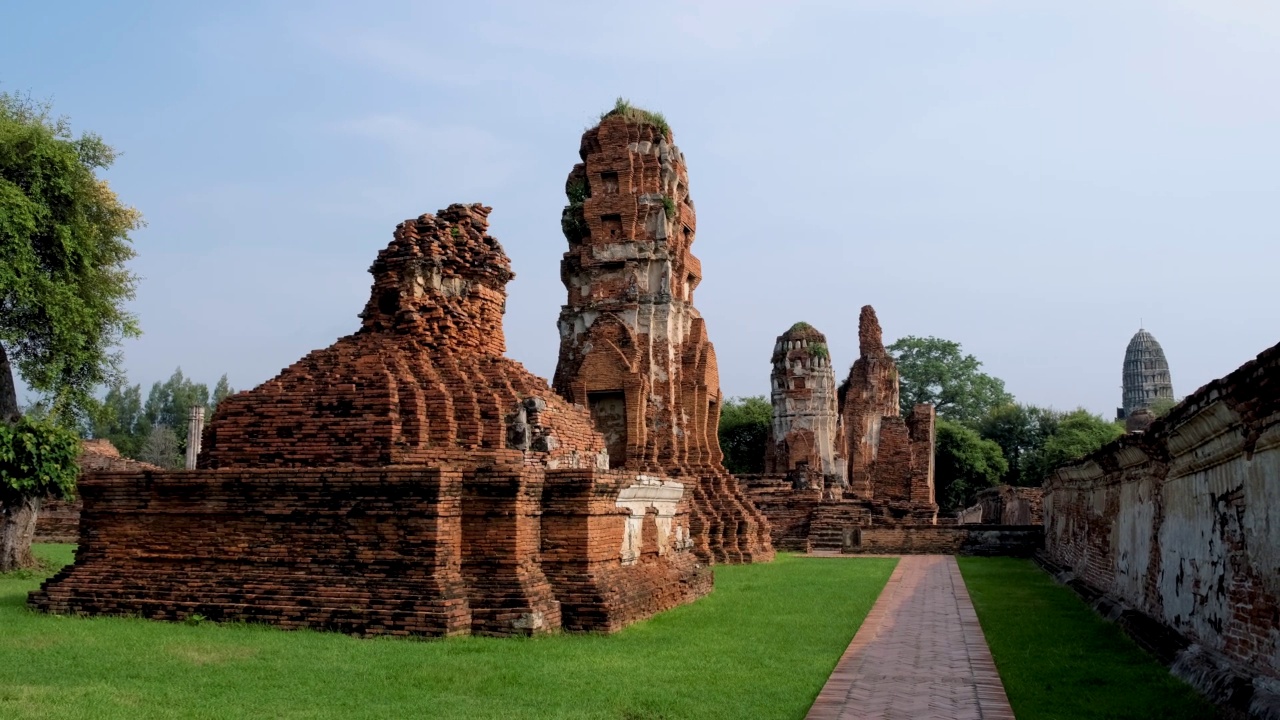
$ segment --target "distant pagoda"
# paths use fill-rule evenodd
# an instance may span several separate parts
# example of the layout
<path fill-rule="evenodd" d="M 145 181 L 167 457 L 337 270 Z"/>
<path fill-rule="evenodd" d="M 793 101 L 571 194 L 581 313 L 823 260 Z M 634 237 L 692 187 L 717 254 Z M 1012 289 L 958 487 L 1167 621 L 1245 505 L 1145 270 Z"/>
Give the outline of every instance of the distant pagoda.
<path fill-rule="evenodd" d="M 1117 414 L 1119 419 L 1124 419 L 1139 408 L 1149 408 L 1159 399 L 1173 400 L 1174 396 L 1169 367 L 1163 349 L 1151 333 L 1141 328 L 1128 343 L 1123 364 L 1122 395 L 1122 405 Z"/>

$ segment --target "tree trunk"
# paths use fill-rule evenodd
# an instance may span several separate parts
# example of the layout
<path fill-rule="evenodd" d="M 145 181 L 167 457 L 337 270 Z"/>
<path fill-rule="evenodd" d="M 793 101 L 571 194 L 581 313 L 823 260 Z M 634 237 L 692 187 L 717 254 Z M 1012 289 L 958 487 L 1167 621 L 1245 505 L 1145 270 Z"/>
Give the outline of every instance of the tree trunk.
<path fill-rule="evenodd" d="M 37 564 L 31 553 L 31 545 L 35 532 L 37 515 L 42 502 L 40 497 L 10 499 L 0 502 L 0 572 L 7 572 L 19 569 L 33 567 Z"/>
<path fill-rule="evenodd" d="M 4 346 L 0 342 L 0 422 L 15 422 L 22 416 L 18 403 L 12 369 Z"/>
<path fill-rule="evenodd" d="M 41 502 L 41 498 L 23 498 L 7 491 L 0 486 L 0 572 L 6 572 L 35 565 L 30 548 L 35 529 L 36 519 Z M 21 411 L 18 405 L 12 369 L 4 346 L 0 343 L 0 422 L 15 422 L 21 418 Z"/>

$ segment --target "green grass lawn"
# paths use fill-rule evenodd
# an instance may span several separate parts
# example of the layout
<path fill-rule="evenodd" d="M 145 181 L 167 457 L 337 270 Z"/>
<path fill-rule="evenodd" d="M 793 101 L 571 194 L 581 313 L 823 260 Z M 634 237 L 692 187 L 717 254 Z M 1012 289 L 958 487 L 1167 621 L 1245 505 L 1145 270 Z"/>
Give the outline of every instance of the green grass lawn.
<path fill-rule="evenodd" d="M 1009 558 L 959 558 L 960 567 L 1017 720 L 1144 720 L 1148 719 L 1197 720 L 1216 717 L 1215 708 L 1124 635 L 1116 625 L 1100 618 L 1071 590 L 1054 582 L 1051 577 L 1029 560 Z"/>
<path fill-rule="evenodd" d="M 560 635 L 530 639 L 456 638 L 446 640 L 360 639 L 333 633 L 280 631 L 264 626 L 206 623 L 195 626 L 130 619 L 56 617 L 26 609 L 26 593 L 36 587 L 45 573 L 0 576 L 0 718 L 167 718 L 171 717 L 370 718 L 802 718 L 887 580 L 895 559 L 810 559 L 781 555 L 772 564 L 716 567 L 716 590 L 709 596 L 611 635 Z M 36 553 L 61 565 L 72 560 L 70 545 L 36 546 Z"/>

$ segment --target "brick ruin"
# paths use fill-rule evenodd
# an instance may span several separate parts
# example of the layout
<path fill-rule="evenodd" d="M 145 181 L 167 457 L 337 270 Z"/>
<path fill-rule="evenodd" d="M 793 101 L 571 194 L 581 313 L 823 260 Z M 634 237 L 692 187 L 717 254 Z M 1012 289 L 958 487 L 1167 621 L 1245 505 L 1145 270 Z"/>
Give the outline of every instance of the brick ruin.
<path fill-rule="evenodd" d="M 907 419 L 900 416 L 897 366 L 883 345 L 881 329 L 872 306 L 862 307 L 859 323 L 860 357 L 853 363 L 848 376 L 837 390 L 838 427 L 834 433 L 841 442 L 835 454 L 846 459 L 843 486 L 816 475 L 806 481 L 793 469 L 788 476 L 776 472 L 746 477 L 751 499 L 771 521 L 774 541 L 778 548 L 798 551 L 833 550 L 856 552 L 863 529 L 936 525 L 938 508 L 934 500 L 934 411 L 932 405 L 917 405 Z"/>
<path fill-rule="evenodd" d="M 72 500 L 63 500 L 59 498 L 48 498 L 43 501 L 37 519 L 34 542 L 45 543 L 75 543 L 78 539 L 82 502 L 78 497 Z M 99 439 L 82 440 L 80 455 L 77 462 L 81 476 L 87 473 L 117 470 L 160 470 L 158 466 L 121 456 L 118 450 L 108 439 Z"/>
<path fill-rule="evenodd" d="M 770 474 L 787 474 L 795 472 L 797 477 L 816 475 L 824 485 L 844 486 L 847 469 L 844 454 L 836 386 L 825 336 L 807 323 L 798 322 L 777 338 L 772 355 L 771 398 L 773 413 L 765 454 L 765 473 Z"/>
<path fill-rule="evenodd" d="M 838 390 L 847 449 L 849 492 L 858 498 L 884 503 L 894 517 L 929 523 L 936 522 L 937 507 L 934 501 L 934 407 L 927 404 L 916 404 L 908 418 L 900 417 L 899 384 L 896 364 L 883 345 L 881 328 L 873 308 L 869 304 L 861 309 L 859 324 L 860 356 L 854 363 L 847 378 Z"/>
<path fill-rule="evenodd" d="M 366 634 L 531 634 L 557 630 L 610 631 L 710 592 L 713 578 L 692 552 L 706 510 L 693 510 L 699 481 L 665 475 L 652 466 L 612 465 L 605 437 L 595 430 L 588 410 L 568 403 L 519 364 L 506 358 L 502 322 L 511 267 L 503 249 L 487 231 L 489 207 L 461 204 L 402 223 L 372 266 L 373 286 L 357 332 L 310 354 L 262 385 L 224 400 L 204 432 L 197 471 L 134 470 L 87 473 L 79 486 L 84 505 L 77 560 L 32 594 L 30 603 L 41 610 L 178 619 L 197 613 L 213 620 L 238 619 Z"/>
<path fill-rule="evenodd" d="M 1110 601 L 1129 627 L 1156 624 L 1176 650 L 1173 671 L 1217 701 L 1272 718 L 1280 710 L 1280 504 L 1280 343 L 1228 375 L 1203 386 L 1143 431 L 1127 434 L 1085 458 L 1055 470 L 1046 481 L 1044 503 L 1046 550 L 1050 560 L 1068 570 L 1067 579 Z"/>
<path fill-rule="evenodd" d="M 976 524 L 1021 525 L 1032 525 L 1039 526 L 1043 524 L 1043 499 L 1044 491 L 1042 487 L 1023 487 L 1007 485 L 999 485 L 978 491 L 973 505 L 959 512 L 956 521 L 962 525 Z"/>
<path fill-rule="evenodd" d="M 690 520 L 695 553 L 706 562 L 751 562 L 773 557 L 768 524 L 724 467 L 717 434 L 721 399 L 716 358 L 703 321 L 692 302 L 703 271 L 691 251 L 696 225 L 685 160 L 661 118 L 632 108 L 619 108 L 583 134 L 577 163 L 565 182 L 569 204 L 562 214 L 562 228 L 569 245 L 560 272 L 569 295 L 558 320 L 561 342 L 553 388 L 569 402 L 589 408 L 591 418 L 606 440 L 610 466 L 629 471 L 661 474 L 685 481 L 691 490 Z"/>

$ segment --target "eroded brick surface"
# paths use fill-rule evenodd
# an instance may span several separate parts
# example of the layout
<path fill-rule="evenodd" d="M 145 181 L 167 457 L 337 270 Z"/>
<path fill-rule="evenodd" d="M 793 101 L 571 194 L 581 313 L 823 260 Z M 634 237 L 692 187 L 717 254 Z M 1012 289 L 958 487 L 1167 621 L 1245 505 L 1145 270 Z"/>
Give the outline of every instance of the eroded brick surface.
<path fill-rule="evenodd" d="M 1080 580 L 1224 656 L 1246 675 L 1267 676 L 1273 699 L 1280 674 L 1280 521 L 1280 386 L 1280 348 L 1277 344 L 1226 377 L 1206 384 L 1142 432 L 1129 434 L 1084 459 L 1056 470 L 1047 481 L 1044 508 L 1047 552 L 1056 563 L 1070 567 Z"/>
<path fill-rule="evenodd" d="M 80 482 L 84 508 L 78 560 L 31 595 L 32 605 L 48 611 L 123 614 L 175 620 L 196 613 L 215 619 L 246 619 L 367 634 L 528 634 L 565 629 L 610 631 L 710 591 L 712 576 L 694 557 L 689 485 L 656 473 L 610 469 L 605 437 L 593 429 L 588 410 L 567 403 L 517 363 L 502 357 L 505 286 L 512 276 L 505 253 L 487 230 L 488 207 L 457 205 L 401 224 L 370 270 L 375 278 L 359 331 L 309 355 L 259 387 L 224 400 L 204 433 L 198 471 L 91 472 Z"/>
<path fill-rule="evenodd" d="M 623 114 L 610 114 L 582 136 L 579 162 L 565 184 L 570 203 L 564 210 L 562 226 L 569 244 L 560 271 L 569 296 L 559 318 L 561 345 L 553 388 L 566 399 L 589 410 L 607 439 L 611 466 L 638 472 L 661 473 L 688 483 L 692 493 L 691 519 L 695 552 L 708 562 L 752 562 L 773 557 L 767 523 L 723 466 L 717 431 L 721 399 L 716 358 L 703 321 L 693 304 L 693 293 L 703 273 L 691 251 L 696 225 L 684 158 L 668 132 Z"/>

